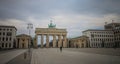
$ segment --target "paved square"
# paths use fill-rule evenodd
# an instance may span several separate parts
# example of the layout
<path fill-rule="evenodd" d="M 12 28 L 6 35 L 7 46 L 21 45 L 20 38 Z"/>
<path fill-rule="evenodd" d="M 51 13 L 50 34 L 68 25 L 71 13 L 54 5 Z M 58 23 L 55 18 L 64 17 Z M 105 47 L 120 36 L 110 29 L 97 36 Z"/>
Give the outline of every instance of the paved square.
<path fill-rule="evenodd" d="M 5 64 L 16 57 L 17 56 L 25 52 L 27 50 L 25 49 L 19 49 L 17 50 L 13 50 L 6 52 L 0 54 L 0 64 Z"/>
<path fill-rule="evenodd" d="M 105 55 L 98 54 L 88 53 L 74 51 L 64 50 L 64 48 L 62 52 L 60 52 L 58 48 L 44 48 L 42 49 L 33 49 L 32 54 L 31 64 L 120 64 L 120 56 Z"/>

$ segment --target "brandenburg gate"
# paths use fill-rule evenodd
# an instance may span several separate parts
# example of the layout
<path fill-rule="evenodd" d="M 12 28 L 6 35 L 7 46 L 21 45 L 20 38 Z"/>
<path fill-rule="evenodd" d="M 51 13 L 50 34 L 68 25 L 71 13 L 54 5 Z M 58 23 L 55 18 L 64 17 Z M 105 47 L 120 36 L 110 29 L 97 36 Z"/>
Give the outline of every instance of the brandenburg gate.
<path fill-rule="evenodd" d="M 52 44 L 53 49 L 54 48 L 63 46 L 61 47 L 67 47 L 67 33 L 66 29 L 60 29 L 56 28 L 56 25 L 53 25 L 51 21 L 49 25 L 48 23 L 48 28 L 36 28 L 35 32 L 36 36 L 35 34 L 36 46 L 38 41 L 37 38 L 38 40 L 38 36 L 41 36 L 41 47 L 44 47 L 44 43 L 43 45 L 44 40 L 44 36 L 46 36 L 46 46 L 45 47 L 49 48 L 50 47 L 49 44 L 49 36 L 52 36 L 53 37 Z M 58 36 L 58 40 L 57 38 Z"/>

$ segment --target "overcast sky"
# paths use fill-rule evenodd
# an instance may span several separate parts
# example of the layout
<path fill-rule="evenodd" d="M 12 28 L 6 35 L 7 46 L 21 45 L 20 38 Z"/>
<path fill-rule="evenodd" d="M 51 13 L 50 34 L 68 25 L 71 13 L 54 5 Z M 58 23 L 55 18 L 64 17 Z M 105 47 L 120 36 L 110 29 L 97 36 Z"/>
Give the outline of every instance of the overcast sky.
<path fill-rule="evenodd" d="M 23 34 L 23 33 L 27 34 L 28 32 L 27 28 L 26 28 L 28 23 L 32 23 L 34 26 L 34 28 L 32 32 L 32 35 L 34 35 L 34 32 L 35 28 L 45 28 L 49 27 L 47 26 L 50 22 L 50 20 L 53 20 L 53 23 L 55 23 L 57 28 L 66 28 L 68 32 L 68 37 L 73 37 L 80 36 L 82 32 L 83 31 L 89 29 L 103 29 L 104 23 L 106 22 L 111 23 L 111 20 L 114 20 L 114 22 L 120 22 L 120 0 L 0 0 L 0 25 L 14 25 L 18 29 L 17 34 Z"/>

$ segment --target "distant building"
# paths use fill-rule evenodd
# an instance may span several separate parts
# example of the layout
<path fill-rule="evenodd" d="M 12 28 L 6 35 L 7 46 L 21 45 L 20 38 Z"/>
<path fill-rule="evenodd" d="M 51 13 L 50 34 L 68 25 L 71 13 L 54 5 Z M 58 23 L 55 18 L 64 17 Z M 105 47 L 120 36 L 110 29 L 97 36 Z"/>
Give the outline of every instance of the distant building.
<path fill-rule="evenodd" d="M 17 35 L 16 38 L 16 47 L 19 48 L 27 48 L 31 45 L 31 41 L 32 39 L 29 35 L 23 34 L 19 35 Z"/>
<path fill-rule="evenodd" d="M 1 24 L 0 29 L 0 48 L 4 49 L 13 48 L 14 48 L 15 41 L 16 37 L 16 32 L 17 30 L 15 26 L 2 26 Z"/>
<path fill-rule="evenodd" d="M 69 41 L 69 47 L 78 48 L 84 48 L 88 47 L 89 40 L 88 37 L 84 36 L 79 36 L 81 37 L 71 38 Z"/>
<path fill-rule="evenodd" d="M 120 47 L 120 23 L 109 23 L 111 24 L 107 24 L 103 27 L 105 27 L 105 30 L 110 30 L 114 32 L 114 36 L 115 44 L 116 47 Z"/>
<path fill-rule="evenodd" d="M 101 48 L 102 47 L 113 47 L 114 43 L 114 35 L 113 31 L 109 30 L 98 30 L 91 29 L 83 31 L 83 35 L 89 37 L 89 41 L 90 41 L 88 44 L 89 47 Z"/>
<path fill-rule="evenodd" d="M 83 35 L 89 37 L 89 39 L 90 43 L 88 45 L 91 47 L 120 47 L 120 23 L 112 23 L 114 22 L 107 24 L 107 22 L 104 26 L 105 29 L 103 30 L 99 30 L 91 29 L 83 31 Z"/>

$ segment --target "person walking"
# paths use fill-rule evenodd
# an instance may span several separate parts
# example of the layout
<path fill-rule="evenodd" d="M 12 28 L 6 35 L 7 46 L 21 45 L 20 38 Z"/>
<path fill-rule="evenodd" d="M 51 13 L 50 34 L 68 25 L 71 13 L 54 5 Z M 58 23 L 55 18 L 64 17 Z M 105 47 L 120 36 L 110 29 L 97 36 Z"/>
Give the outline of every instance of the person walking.
<path fill-rule="evenodd" d="M 60 48 L 60 52 L 62 52 L 62 45 Z"/>

